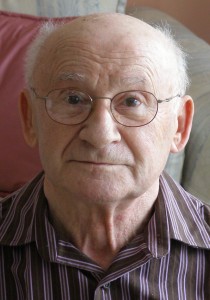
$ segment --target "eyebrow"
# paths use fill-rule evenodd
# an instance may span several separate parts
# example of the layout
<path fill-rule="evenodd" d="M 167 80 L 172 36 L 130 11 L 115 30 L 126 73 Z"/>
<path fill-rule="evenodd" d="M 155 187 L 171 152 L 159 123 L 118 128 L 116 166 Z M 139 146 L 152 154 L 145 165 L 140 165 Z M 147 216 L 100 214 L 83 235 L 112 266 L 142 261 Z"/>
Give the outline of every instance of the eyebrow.
<path fill-rule="evenodd" d="M 125 77 L 121 79 L 122 84 L 126 84 L 133 85 L 140 83 L 144 84 L 146 83 L 146 79 L 143 77 L 134 76 L 136 77 L 131 76 L 129 77 Z"/>
<path fill-rule="evenodd" d="M 65 81 L 67 80 L 80 81 L 84 82 L 85 80 L 85 76 L 83 74 L 68 72 L 64 72 L 60 74 L 59 74 L 57 78 L 58 81 Z"/>
<path fill-rule="evenodd" d="M 63 72 L 59 74 L 56 79 L 58 79 L 55 81 L 66 81 L 70 80 L 80 82 L 85 82 L 86 78 L 84 74 L 73 72 Z M 141 76 L 134 76 L 130 75 L 132 76 L 124 76 L 124 77 L 120 79 L 121 84 L 124 85 L 131 85 L 142 84 L 144 85 L 147 81 L 144 76 L 139 75 Z"/>

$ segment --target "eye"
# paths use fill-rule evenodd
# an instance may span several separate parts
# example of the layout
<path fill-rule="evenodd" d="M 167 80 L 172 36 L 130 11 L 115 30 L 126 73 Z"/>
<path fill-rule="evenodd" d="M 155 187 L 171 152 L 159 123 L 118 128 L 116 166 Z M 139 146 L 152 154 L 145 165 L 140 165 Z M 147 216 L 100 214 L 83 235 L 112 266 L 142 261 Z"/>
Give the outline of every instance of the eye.
<path fill-rule="evenodd" d="M 147 100 L 143 92 L 139 91 L 130 91 L 128 92 L 124 92 L 119 94 L 115 96 L 114 101 L 114 107 L 117 107 L 123 109 L 139 109 L 141 106 L 146 104 L 147 102 Z"/>
<path fill-rule="evenodd" d="M 85 96 L 76 92 L 70 91 L 71 92 L 67 92 L 69 93 L 65 95 L 65 101 L 70 104 L 74 105 L 79 104 L 84 104 L 85 102 Z"/>
<path fill-rule="evenodd" d="M 134 97 L 128 97 L 130 98 L 126 98 L 124 101 L 124 104 L 129 107 L 136 107 L 140 105 L 141 105 L 141 101 L 138 100 Z"/>
<path fill-rule="evenodd" d="M 125 116 L 130 119 L 134 118 L 138 117 L 138 119 L 140 115 L 145 115 L 148 105 L 148 101 L 146 97 L 146 93 L 145 93 L 141 91 L 127 91 L 118 94 L 115 96 L 112 102 L 112 106 L 111 108 L 113 113 L 117 115 L 118 118 L 120 116 L 118 115 Z"/>

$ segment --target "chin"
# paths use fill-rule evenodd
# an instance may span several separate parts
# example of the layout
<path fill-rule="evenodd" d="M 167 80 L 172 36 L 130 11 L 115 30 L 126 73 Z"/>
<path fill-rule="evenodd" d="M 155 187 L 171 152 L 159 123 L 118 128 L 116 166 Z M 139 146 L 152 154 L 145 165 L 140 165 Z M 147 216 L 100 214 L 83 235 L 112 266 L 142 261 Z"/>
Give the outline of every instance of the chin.
<path fill-rule="evenodd" d="M 112 202 L 125 197 L 125 196 L 128 192 L 122 184 L 123 183 L 113 179 L 105 180 L 105 178 L 96 180 L 95 179 L 87 178 L 89 179 L 85 179 L 77 181 L 73 183 L 69 184 L 69 193 L 73 192 L 75 196 L 79 199 L 84 199 L 84 201 L 88 201 L 88 199 L 92 202 L 98 202 L 96 203 L 105 202 Z"/>

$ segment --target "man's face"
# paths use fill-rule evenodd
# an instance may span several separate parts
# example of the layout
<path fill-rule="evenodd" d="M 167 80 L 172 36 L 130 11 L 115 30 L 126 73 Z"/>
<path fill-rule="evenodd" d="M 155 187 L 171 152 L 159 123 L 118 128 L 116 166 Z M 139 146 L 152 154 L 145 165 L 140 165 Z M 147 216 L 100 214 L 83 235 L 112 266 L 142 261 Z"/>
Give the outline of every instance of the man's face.
<path fill-rule="evenodd" d="M 177 128 L 177 117 L 171 103 L 164 103 L 160 105 L 156 118 L 146 126 L 131 128 L 120 125 L 113 118 L 110 112 L 110 99 L 95 99 L 92 111 L 88 119 L 81 124 L 72 126 L 60 124 L 50 119 L 45 109 L 44 101 L 40 99 L 33 99 L 33 122 L 38 141 L 41 159 L 45 173 L 45 190 L 49 189 L 67 194 L 71 196 L 92 201 L 116 201 L 120 199 L 129 199 L 141 196 L 157 184 L 159 176 L 163 169 L 170 151 Z M 103 30 L 95 28 L 94 34 L 90 33 L 94 26 L 90 24 L 84 29 L 85 33 L 81 34 L 81 26 L 76 26 L 73 31 L 68 27 L 59 34 L 50 39 L 46 52 L 40 59 L 43 69 L 39 68 L 34 75 L 35 89 L 39 95 L 44 96 L 52 89 L 70 87 L 87 92 L 92 98 L 99 97 L 106 97 L 111 98 L 117 93 L 128 90 L 142 90 L 151 92 L 163 99 L 171 96 L 158 74 L 159 70 L 154 66 L 151 56 L 153 51 L 149 46 L 149 39 L 145 27 L 142 28 L 143 33 L 137 44 L 136 35 L 133 39 L 128 28 L 127 37 L 121 33 L 120 26 L 109 25 L 114 29 L 113 37 L 110 30 Z"/>

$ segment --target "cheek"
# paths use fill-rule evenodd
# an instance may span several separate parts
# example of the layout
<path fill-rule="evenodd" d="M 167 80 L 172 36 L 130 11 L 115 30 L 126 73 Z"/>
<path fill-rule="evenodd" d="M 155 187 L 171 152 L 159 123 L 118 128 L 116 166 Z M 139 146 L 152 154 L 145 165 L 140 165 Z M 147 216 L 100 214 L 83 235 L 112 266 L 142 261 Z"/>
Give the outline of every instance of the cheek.
<path fill-rule="evenodd" d="M 149 124 L 144 127 L 136 128 L 134 134 L 135 138 L 131 140 L 130 144 L 133 150 L 133 153 L 135 158 L 135 162 L 137 167 L 137 171 L 142 173 L 153 172 L 153 170 L 157 168 L 162 170 L 164 167 L 168 157 L 170 150 L 173 137 L 172 130 L 167 122 L 163 128 L 162 123 L 160 123 L 157 118 L 156 122 Z"/>
<path fill-rule="evenodd" d="M 57 164 L 58 158 L 61 154 L 62 148 L 61 144 L 59 140 L 60 139 L 58 134 L 52 129 L 40 128 L 40 130 L 38 142 L 40 158 L 43 168 L 45 171 L 51 167 Z M 60 145 L 60 147 L 57 146 Z"/>
<path fill-rule="evenodd" d="M 71 131 L 65 126 L 61 124 L 57 123 L 50 119 L 45 111 L 39 109 L 39 113 L 36 116 L 35 123 L 35 127 L 37 138 L 40 156 L 41 161 L 44 169 L 46 164 L 56 164 L 58 160 L 62 158 L 62 154 L 66 146 L 71 140 Z"/>

